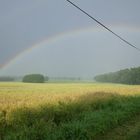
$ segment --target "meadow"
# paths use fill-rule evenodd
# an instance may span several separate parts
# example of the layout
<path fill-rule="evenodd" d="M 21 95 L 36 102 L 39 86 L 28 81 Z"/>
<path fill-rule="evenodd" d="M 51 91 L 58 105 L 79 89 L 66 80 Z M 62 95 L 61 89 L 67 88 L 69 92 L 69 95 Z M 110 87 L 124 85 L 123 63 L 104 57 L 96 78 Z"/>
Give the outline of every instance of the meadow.
<path fill-rule="evenodd" d="M 129 85 L 113 84 L 85 83 L 54 83 L 36 84 L 32 84 L 16 82 L 4 82 L 0 84 L 0 140 L 139 140 L 140 136 L 140 85 L 134 86 Z"/>

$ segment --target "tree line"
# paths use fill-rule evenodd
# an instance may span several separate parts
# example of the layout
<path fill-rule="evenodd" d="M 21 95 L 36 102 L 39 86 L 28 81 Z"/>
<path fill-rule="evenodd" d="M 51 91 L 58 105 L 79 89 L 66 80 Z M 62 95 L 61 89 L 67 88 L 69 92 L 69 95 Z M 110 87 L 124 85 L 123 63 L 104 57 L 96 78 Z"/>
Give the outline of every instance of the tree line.
<path fill-rule="evenodd" d="M 127 84 L 134 85 L 139 85 L 140 83 L 140 67 L 135 68 L 125 69 L 115 72 L 113 72 L 105 74 L 95 76 L 95 78 L 94 79 L 98 82 L 102 82 L 117 83 Z"/>
<path fill-rule="evenodd" d="M 14 81 L 16 79 L 14 77 L 6 76 L 0 76 L 0 81 L 6 82 L 10 81 Z"/>

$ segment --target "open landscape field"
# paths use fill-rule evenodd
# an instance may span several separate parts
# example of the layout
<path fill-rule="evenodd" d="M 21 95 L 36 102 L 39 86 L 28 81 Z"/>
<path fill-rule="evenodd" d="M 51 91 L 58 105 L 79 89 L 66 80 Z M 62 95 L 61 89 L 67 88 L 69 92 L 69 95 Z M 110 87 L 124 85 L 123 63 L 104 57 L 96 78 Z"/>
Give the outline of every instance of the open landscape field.
<path fill-rule="evenodd" d="M 87 83 L 56 83 L 36 84 L 18 83 L 14 82 L 9 83 L 5 82 L 6 83 L 0 83 L 0 140 L 95 140 L 126 140 L 139 140 L 140 136 L 140 86 L 135 86 L 116 84 L 109 84 Z"/>
<path fill-rule="evenodd" d="M 22 1 L 18 0 L 8 1 L 0 0 L 0 93 L 0 140 L 140 140 L 140 47 L 140 0 L 119 0 L 115 1 L 107 0 L 83 0 L 79 1 L 69 0 L 26 0 Z"/>

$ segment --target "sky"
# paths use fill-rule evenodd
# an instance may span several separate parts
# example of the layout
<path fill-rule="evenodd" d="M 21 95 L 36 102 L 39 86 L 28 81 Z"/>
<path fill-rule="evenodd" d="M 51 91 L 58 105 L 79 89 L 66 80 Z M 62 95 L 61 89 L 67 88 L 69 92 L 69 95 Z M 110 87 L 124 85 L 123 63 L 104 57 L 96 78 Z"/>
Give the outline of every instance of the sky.
<path fill-rule="evenodd" d="M 140 52 L 130 47 L 93 21 L 76 9 L 65 0 L 26 0 L 22 1 L 16 0 L 0 0 L 0 75 L 24 75 L 30 73 L 40 73 L 51 76 L 68 76 L 91 77 L 97 74 L 104 73 L 121 69 L 140 66 Z M 76 4 L 82 8 L 114 31 L 133 44 L 140 48 L 140 7 L 139 9 L 140 1 L 138 0 L 71 0 Z"/>

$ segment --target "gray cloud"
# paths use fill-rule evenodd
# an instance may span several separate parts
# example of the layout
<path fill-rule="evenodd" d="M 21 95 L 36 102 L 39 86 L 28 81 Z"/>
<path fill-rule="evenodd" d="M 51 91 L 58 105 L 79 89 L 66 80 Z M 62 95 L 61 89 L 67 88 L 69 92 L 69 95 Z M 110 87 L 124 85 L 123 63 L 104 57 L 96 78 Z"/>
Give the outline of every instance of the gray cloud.
<path fill-rule="evenodd" d="M 77 10 L 71 6 L 64 0 L 39 0 L 23 0 L 25 1 L 14 0 L 10 1 L 6 0 L 4 1 L 0 1 L 0 61 L 0 65 L 8 62 L 14 56 L 36 43 L 44 38 L 46 38 L 62 32 L 65 32 L 79 28 L 85 28 L 91 26 L 99 27 L 99 26 Z M 108 26 L 112 28 L 111 24 L 120 24 L 135 26 L 133 27 L 140 25 L 140 11 L 139 4 L 140 6 L 140 1 L 136 0 L 103 0 L 87 0 L 89 1 L 81 0 L 74 1 L 81 7 L 100 20 Z M 103 43 L 105 47 L 109 46 L 110 50 L 108 49 L 106 55 L 113 57 L 113 56 L 109 54 L 114 52 L 116 48 L 110 48 L 110 46 L 114 46 L 114 38 L 109 36 L 109 41 L 102 33 L 97 35 L 96 40 L 98 40 L 98 43 L 92 42 L 93 38 L 88 36 L 85 41 L 80 44 L 77 44 L 76 40 L 72 40 L 68 39 L 69 41 L 67 45 L 70 46 L 78 46 L 76 51 L 73 47 L 70 48 L 70 51 L 74 51 L 73 54 L 81 50 L 81 45 L 83 49 L 84 48 L 84 52 L 88 52 L 84 56 L 88 58 L 91 51 L 98 52 L 98 47 L 102 46 L 99 41 L 101 37 L 105 39 Z M 135 51 L 131 50 L 124 54 L 123 55 L 124 60 L 121 67 L 138 65 L 139 55 Z M 122 35 L 127 39 L 128 39 L 139 47 L 139 35 L 134 32 L 132 33 L 129 32 L 129 36 L 125 30 L 125 34 L 120 30 L 117 32 Z M 95 49 L 88 51 L 85 47 L 88 39 L 88 44 L 94 46 Z M 67 59 L 68 53 L 67 55 L 67 50 L 59 49 L 63 51 L 61 52 L 55 48 L 54 52 L 59 51 L 61 57 L 66 50 L 66 55 L 64 55 Z M 72 60 L 68 59 L 72 66 L 77 67 L 72 64 L 74 63 L 76 58 Z M 104 64 L 99 61 L 102 65 L 98 68 L 97 72 L 99 69 L 105 68 Z M 84 64 L 88 64 L 90 60 L 82 60 Z M 54 56 L 54 57 L 51 61 L 62 59 Z M 126 46 L 123 44 L 121 44 L 119 40 L 117 40 L 119 46 Z M 130 55 L 132 58 L 127 63 L 127 59 Z M 118 58 L 122 58 L 120 56 L 122 52 L 118 52 Z M 83 73 L 89 69 L 83 68 Z M 83 38 L 76 37 L 80 40 L 83 40 Z M 98 57 L 98 53 L 93 54 Z M 15 74 L 12 70 L 11 70 L 11 74 Z M 66 63 L 64 57 L 63 63 Z M 73 72 L 71 68 L 69 73 Z M 113 67 L 113 65 L 111 66 L 112 62 L 109 67 Z M 108 63 L 110 58 L 108 56 Z M 81 63 L 79 59 L 77 62 Z M 82 63 L 81 68 L 84 67 Z M 80 57 L 84 57 L 81 54 Z M 94 69 L 97 69 L 97 65 Z M 7 72 L 10 73 L 10 70 Z M 103 57 L 100 59 L 104 59 Z M 137 58 L 138 60 L 134 60 Z M 49 64 L 50 66 L 53 64 Z M 118 67 L 114 67 L 114 69 Z M 70 43 L 73 42 L 73 44 Z M 127 52 L 127 50 L 124 51 Z"/>
<path fill-rule="evenodd" d="M 11 75 L 21 75 L 29 73 L 40 73 L 47 74 L 50 76 L 72 76 L 91 77 L 97 74 L 113 71 L 129 67 L 139 66 L 140 64 L 139 59 L 140 61 L 140 55 L 137 51 L 132 48 L 128 47 L 124 42 L 121 42 L 111 34 L 103 30 L 95 29 L 95 28 L 67 34 L 62 36 L 58 36 L 58 39 L 55 39 L 49 42 L 47 42 L 41 45 L 37 44 L 39 46 L 22 54 L 12 62 L 9 66 L 4 69 L 1 74 L 5 74 L 7 73 Z M 139 36 L 140 32 L 135 31 L 122 28 L 113 28 L 116 32 L 121 31 L 125 35 L 126 33 L 129 40 L 132 36 L 136 37 L 134 39 Z M 140 40 L 136 43 L 139 44 Z"/>

